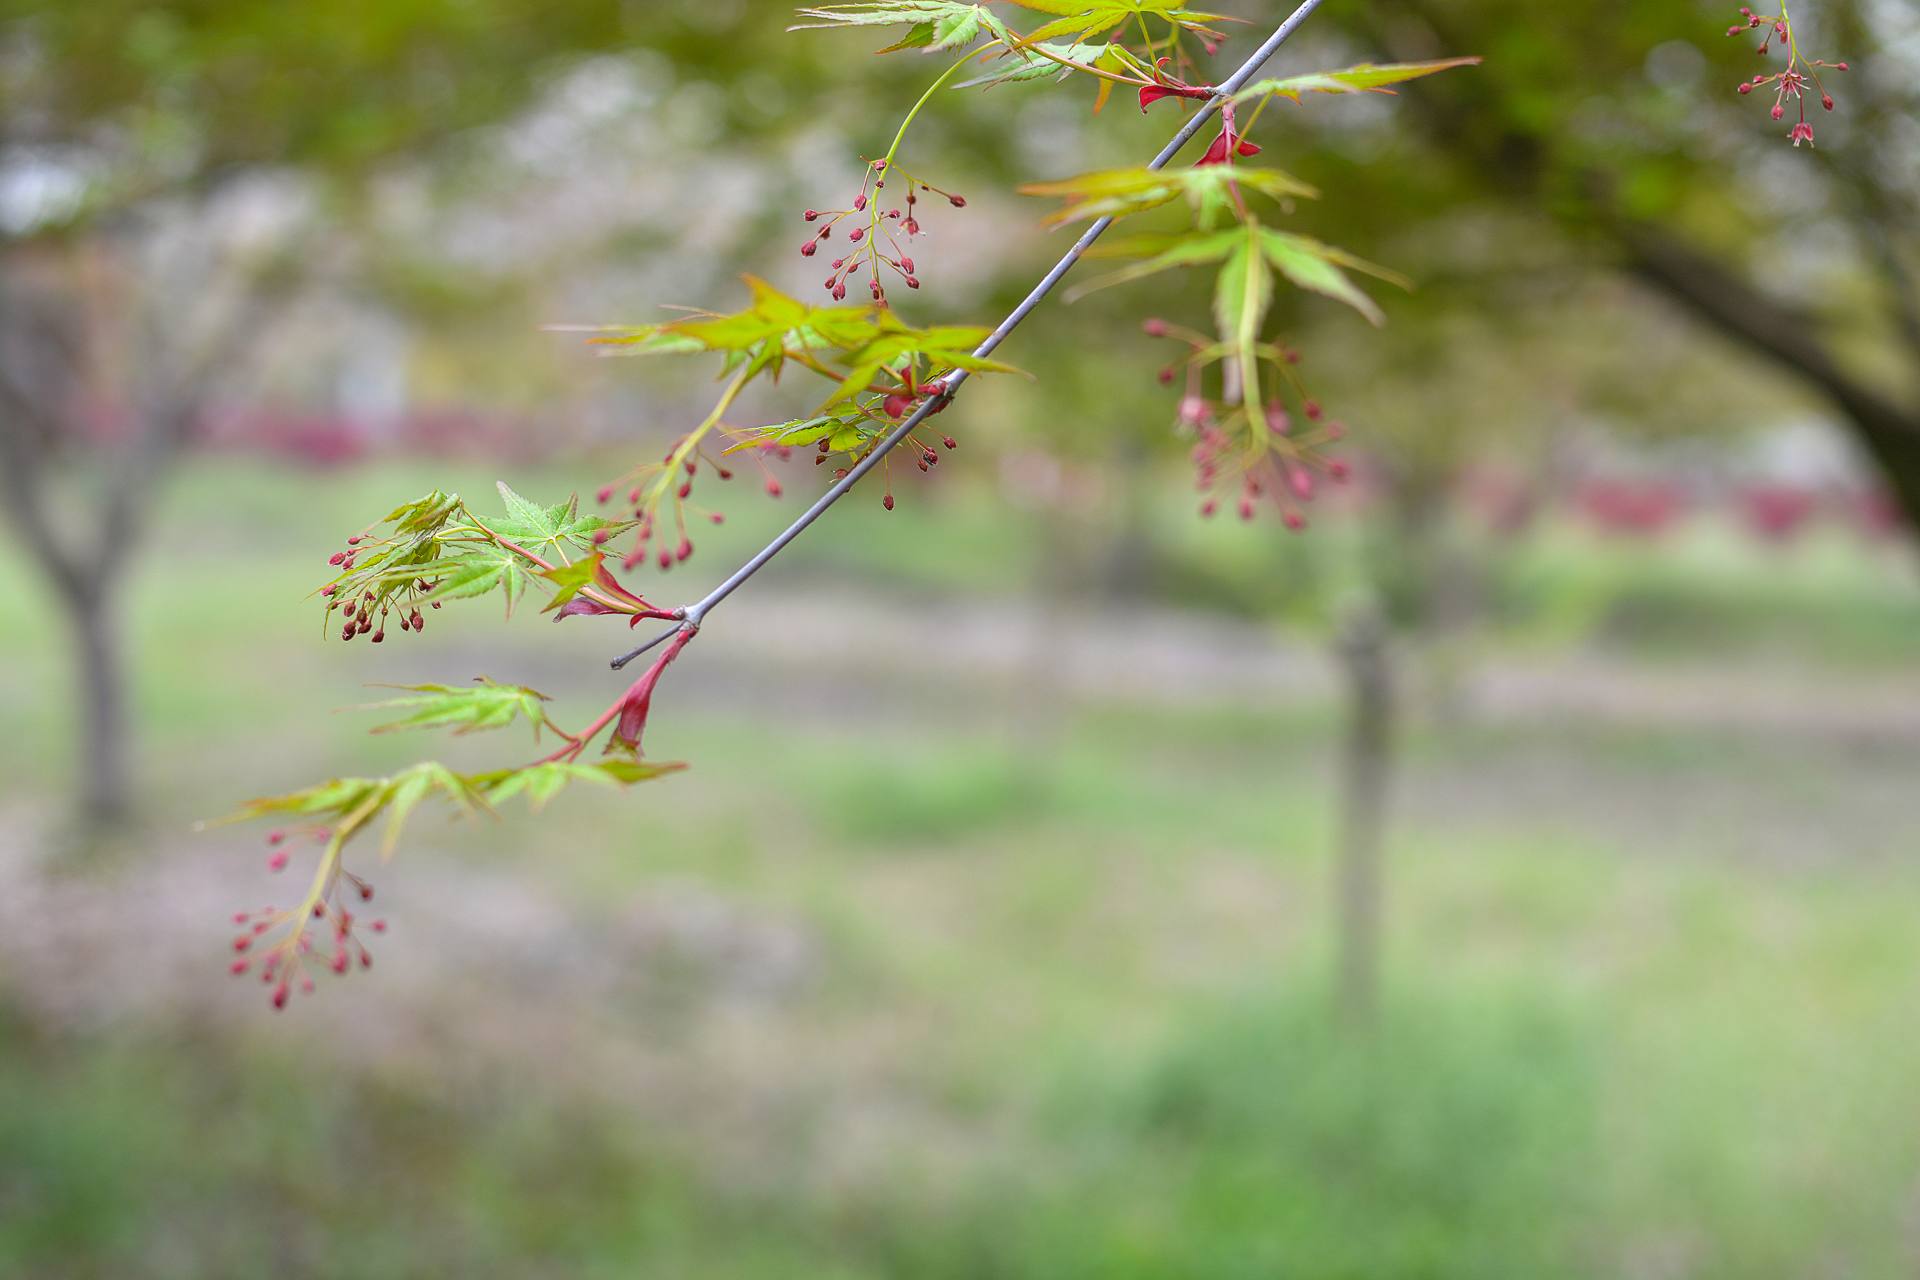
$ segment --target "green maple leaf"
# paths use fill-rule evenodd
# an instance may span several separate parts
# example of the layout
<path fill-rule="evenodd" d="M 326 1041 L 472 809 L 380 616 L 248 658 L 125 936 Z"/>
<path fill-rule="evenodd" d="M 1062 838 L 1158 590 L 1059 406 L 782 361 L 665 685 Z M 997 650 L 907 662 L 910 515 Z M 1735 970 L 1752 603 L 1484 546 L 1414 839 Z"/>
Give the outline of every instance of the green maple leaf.
<path fill-rule="evenodd" d="M 938 326 L 920 329 L 903 324 L 890 311 L 881 313 L 880 333 L 843 358 L 849 370 L 845 379 L 821 407 L 822 414 L 859 397 L 882 372 L 904 373 L 913 370 L 933 375 L 955 368 L 976 372 L 1019 373 L 1018 369 L 1003 362 L 974 355 L 974 351 L 991 331 L 977 326 Z"/>
<path fill-rule="evenodd" d="M 1021 38 L 1021 44 L 1070 37 L 1081 42 L 1104 35 L 1135 19 L 1151 16 L 1167 21 L 1183 30 L 1199 34 L 1208 32 L 1210 24 L 1230 20 L 1222 15 L 1186 9 L 1178 0 L 1012 0 L 1019 6 L 1033 11 L 1059 16 Z"/>
<path fill-rule="evenodd" d="M 1480 57 L 1463 57 L 1428 62 L 1376 65 L 1362 64 L 1342 70 L 1260 80 L 1249 85 L 1235 94 L 1235 101 L 1274 96 L 1286 97 L 1297 103 L 1308 93 L 1329 94 L 1379 93 L 1392 94 L 1390 86 L 1455 68 L 1480 64 Z"/>
<path fill-rule="evenodd" d="M 1164 206 L 1184 196 L 1203 216 L 1231 206 L 1231 188 L 1254 192 L 1282 201 L 1293 197 L 1318 198 L 1318 190 L 1286 173 L 1270 167 L 1253 168 L 1229 165 L 1207 165 L 1174 170 L 1153 170 L 1142 167 L 1094 172 L 1059 181 L 1025 185 L 1019 189 L 1024 194 L 1065 199 L 1066 205 L 1047 219 L 1049 226 L 1108 216 L 1122 217 Z"/>
<path fill-rule="evenodd" d="M 883 53 L 909 49 L 938 52 L 967 47 L 985 36 L 1000 40 L 1011 39 L 1011 33 L 986 5 L 953 0 L 881 0 L 873 3 L 834 4 L 800 9 L 799 15 L 819 21 L 797 24 L 788 30 L 907 25 L 910 29 L 904 37 L 878 51 Z"/>
<path fill-rule="evenodd" d="M 700 312 L 684 319 L 654 325 L 605 330 L 596 343 L 640 355 L 715 352 L 724 354 L 723 377 L 745 364 L 751 377 L 765 370 L 777 379 L 789 351 L 850 350 L 877 333 L 877 308 L 871 305 L 815 307 L 785 294 L 758 277 L 744 277 L 754 299 L 749 307 L 731 314 Z"/>
<path fill-rule="evenodd" d="M 1261 233 L 1262 248 L 1267 261 L 1296 287 L 1322 294 L 1351 306 L 1377 327 L 1384 324 L 1385 318 L 1378 305 L 1347 276 L 1346 270 L 1358 271 L 1408 290 L 1413 286 L 1406 277 L 1312 238 L 1265 228 Z"/>
<path fill-rule="evenodd" d="M 1117 74 L 1150 77 L 1153 71 L 1120 44 L 1104 43 L 1024 43 L 1012 46 L 991 60 L 985 73 L 957 84 L 956 89 L 1062 79 L 1072 74 L 1074 69 L 1062 63 L 1072 63 Z M 1112 81 L 1103 80 L 1101 84 L 1102 101 L 1111 89 Z"/>
<path fill-rule="evenodd" d="M 1216 282 L 1215 315 L 1222 337 L 1234 345 L 1240 372 L 1240 394 L 1243 402 L 1250 407 L 1260 404 L 1257 350 L 1262 326 L 1272 300 L 1272 276 L 1258 224 L 1251 220 L 1236 230 L 1239 241 L 1224 257 Z"/>
<path fill-rule="evenodd" d="M 457 735 L 506 727 L 523 717 L 537 729 L 545 720 L 544 704 L 548 696 L 530 688 L 500 684 L 478 676 L 471 686 L 428 684 L 390 686 L 410 695 L 361 706 L 360 710 L 408 710 L 412 713 L 401 719 L 377 726 L 369 732 L 383 733 L 417 729 L 451 728 Z"/>
<path fill-rule="evenodd" d="M 517 795 L 525 795 L 530 808 L 537 811 L 571 783 L 584 781 L 604 786 L 621 787 L 656 778 L 685 769 L 684 763 L 655 763 L 616 759 L 589 764 L 561 761 L 540 762 L 523 768 L 472 775 L 467 780 L 490 804 L 497 805 Z"/>

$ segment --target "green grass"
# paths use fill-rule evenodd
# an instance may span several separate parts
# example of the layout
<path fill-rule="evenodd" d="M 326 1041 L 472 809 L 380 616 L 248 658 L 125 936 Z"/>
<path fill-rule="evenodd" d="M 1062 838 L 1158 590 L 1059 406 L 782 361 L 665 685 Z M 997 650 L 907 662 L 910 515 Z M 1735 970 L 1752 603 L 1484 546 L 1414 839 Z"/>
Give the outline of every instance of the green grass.
<path fill-rule="evenodd" d="M 680 682 L 652 745 L 696 768 L 634 794 L 573 797 L 541 817 L 418 830 L 379 881 L 396 929 L 375 973 L 273 1019 L 255 999 L 237 1016 L 219 1001 L 219 920 L 206 921 L 206 986 L 67 1020 L 37 1014 L 51 996 L 0 962 L 0 1275 L 69 1280 L 236 1276 L 866 1278 L 1703 1276 L 1911 1276 L 1920 1163 L 1910 1082 L 1920 1076 L 1920 837 L 1907 802 L 1911 746 L 1720 729 L 1521 722 L 1457 731 L 1415 726 L 1402 757 L 1391 840 L 1384 1016 L 1374 1035 L 1344 1033 L 1328 1007 L 1337 710 L 1327 701 L 1274 712 L 1103 699 L 1044 721 L 900 695 L 848 722 L 836 685 L 775 715 L 754 709 L 752 673 L 727 673 L 726 698 Z M 304 482 L 230 463 L 186 477 L 138 581 L 131 610 L 152 827 L 95 877 L 164 885 L 231 851 L 236 898 L 264 884 L 253 834 L 186 835 L 183 824 L 261 788 L 412 760 L 422 742 L 363 737 L 364 720 L 328 714 L 370 680 L 448 673 L 434 663 L 551 675 L 569 708 L 597 692 L 604 634 L 450 617 L 424 648 L 323 646 L 297 599 L 331 539 L 428 477 L 405 467 Z M 1789 652 L 1810 682 L 1903 661 L 1898 577 L 1822 543 L 1773 559 L 1705 535 L 1657 558 L 1564 533 L 1518 555 L 1505 645 L 1583 642 L 1644 606 L 1659 619 L 1629 650 L 1656 659 Z M 909 589 L 994 593 L 1023 575 L 1021 523 L 959 499 L 817 538 L 788 584 L 866 571 Z M 0 778 L 11 841 L 30 829 L 64 773 L 59 640 L 17 565 L 0 559 Z M 489 957 L 435 953 L 431 939 L 484 895 L 466 876 L 500 878 L 566 934 Z M 752 948 L 765 932 L 801 939 L 798 978 L 763 986 Z M 629 914 L 691 899 L 681 932 L 649 950 L 631 941 Z M 1275 572 L 1267 544 L 1239 542 L 1224 580 Z M 137 912 L 123 927 L 166 965 L 160 922 Z M 979 549 L 927 569 L 918 539 Z M 1344 555 L 1337 533 L 1303 551 L 1330 573 Z"/>

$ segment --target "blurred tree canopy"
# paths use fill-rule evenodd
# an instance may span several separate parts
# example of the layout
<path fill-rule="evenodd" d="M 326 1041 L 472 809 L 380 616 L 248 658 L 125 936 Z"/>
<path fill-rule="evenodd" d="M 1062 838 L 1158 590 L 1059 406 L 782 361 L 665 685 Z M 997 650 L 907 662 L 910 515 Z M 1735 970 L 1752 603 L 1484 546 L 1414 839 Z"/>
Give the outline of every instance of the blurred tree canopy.
<path fill-rule="evenodd" d="M 1759 67 L 1753 40 L 1723 35 L 1734 6 L 1631 0 L 1590 13 L 1544 12 L 1523 0 L 1376 0 L 1327 8 L 1327 17 L 1361 46 L 1400 60 L 1472 51 L 1487 58 L 1477 72 L 1409 86 L 1410 109 L 1395 117 L 1415 135 L 1420 154 L 1409 165 L 1355 164 L 1339 181 L 1347 209 L 1373 208 L 1369 221 L 1417 221 L 1456 232 L 1440 269 L 1491 290 L 1550 238 L 1559 257 L 1616 268 L 1765 367 L 1750 383 L 1783 401 L 1776 419 L 1808 400 L 1825 400 L 1883 472 L 1912 521 L 1920 518 L 1920 98 L 1919 10 L 1883 0 L 1824 0 L 1795 8 L 1802 47 L 1853 69 L 1829 77 L 1839 110 L 1819 113 L 1817 150 L 1795 150 L 1758 102 L 1733 91 Z M 1674 386 L 1621 359 L 1607 376 L 1664 399 Z M 1591 337 L 1587 322 L 1561 317 L 1565 341 L 1577 346 Z M 1743 395 L 1733 405 L 1760 418 L 1767 409 Z M 1470 229 L 1506 226 L 1492 239 Z"/>

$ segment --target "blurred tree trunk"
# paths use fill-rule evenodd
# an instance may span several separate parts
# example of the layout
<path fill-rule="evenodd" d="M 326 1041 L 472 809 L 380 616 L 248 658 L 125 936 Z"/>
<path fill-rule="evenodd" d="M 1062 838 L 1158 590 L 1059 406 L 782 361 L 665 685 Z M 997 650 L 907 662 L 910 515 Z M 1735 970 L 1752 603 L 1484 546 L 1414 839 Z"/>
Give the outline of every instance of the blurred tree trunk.
<path fill-rule="evenodd" d="M 73 795 L 83 829 L 97 830 L 128 817 L 133 800 L 129 682 L 116 589 L 142 540 L 165 476 L 186 448 L 217 386 L 232 386 L 235 365 L 266 331 L 271 305 L 284 296 L 269 258 L 266 270 L 235 273 L 230 298 L 198 299 L 170 308 L 161 299 L 138 296 L 133 280 L 101 246 L 43 246 L 27 243 L 0 254 L 0 507 L 34 569 L 42 576 L 72 638 L 77 764 Z M 101 473 L 97 487 L 66 493 L 58 480 L 65 465 L 85 459 Z M 92 436 L 79 407 L 91 403 L 109 406 L 121 419 Z"/>
<path fill-rule="evenodd" d="M 75 676 L 81 703 L 77 742 L 76 779 L 80 817 L 89 828 L 98 829 L 118 824 L 129 816 L 132 798 L 127 669 L 117 613 L 110 593 L 103 583 L 101 591 L 85 593 L 67 602 L 66 614 L 74 633 Z"/>
<path fill-rule="evenodd" d="M 1392 758 L 1394 685 L 1388 657 L 1386 621 L 1378 606 L 1370 601 L 1355 607 L 1342 621 L 1338 650 L 1346 680 L 1348 715 L 1346 743 L 1341 762 L 1336 943 L 1336 1009 L 1344 1025 L 1361 1032 L 1372 1028 L 1378 1013 L 1382 942 L 1383 842 Z"/>

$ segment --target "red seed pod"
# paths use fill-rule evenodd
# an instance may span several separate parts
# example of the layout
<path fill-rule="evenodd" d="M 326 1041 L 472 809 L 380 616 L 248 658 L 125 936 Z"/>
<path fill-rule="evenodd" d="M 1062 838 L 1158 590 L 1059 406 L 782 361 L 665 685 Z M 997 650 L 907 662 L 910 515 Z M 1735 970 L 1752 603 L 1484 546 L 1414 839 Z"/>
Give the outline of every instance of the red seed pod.
<path fill-rule="evenodd" d="M 957 442 L 954 437 L 947 435 L 943 435 L 942 440 L 944 447 L 950 451 L 957 449 Z"/>
<path fill-rule="evenodd" d="M 1751 93 L 1753 87 L 1752 83 L 1744 82 L 1737 87 L 1737 92 L 1742 95 L 1746 95 Z"/>
<path fill-rule="evenodd" d="M 818 211 L 813 209 L 807 209 L 803 215 L 804 220 L 811 223 L 817 220 L 820 215 Z"/>
<path fill-rule="evenodd" d="M 949 201 L 952 207 L 957 208 L 965 208 L 967 203 L 963 197 L 957 195 L 949 196 Z"/>
<path fill-rule="evenodd" d="M 335 552 L 328 560 L 329 565 L 338 567 L 343 564 L 346 559 L 346 553 L 342 552 Z"/>
<path fill-rule="evenodd" d="M 885 510 L 890 511 L 894 510 L 895 502 L 894 496 L 890 493 L 883 495 L 883 506 Z"/>
<path fill-rule="evenodd" d="M 903 256 L 900 260 L 900 269 L 905 273 L 911 275 L 915 269 L 912 258 Z"/>
<path fill-rule="evenodd" d="M 856 197 L 852 207 L 855 212 L 865 211 L 868 202 L 866 195 L 863 193 Z"/>
<path fill-rule="evenodd" d="M 811 257 L 817 252 L 818 245 L 816 240 L 810 240 L 802 245 L 800 249 L 801 256 L 806 257 Z"/>
<path fill-rule="evenodd" d="M 911 275 L 906 275 L 905 282 L 910 289 L 915 290 L 920 289 L 920 283 L 917 278 Z"/>

